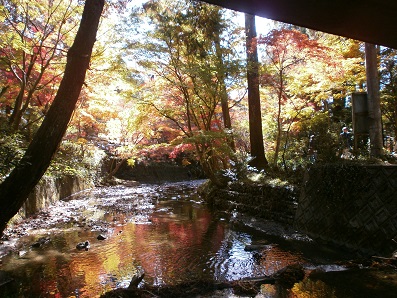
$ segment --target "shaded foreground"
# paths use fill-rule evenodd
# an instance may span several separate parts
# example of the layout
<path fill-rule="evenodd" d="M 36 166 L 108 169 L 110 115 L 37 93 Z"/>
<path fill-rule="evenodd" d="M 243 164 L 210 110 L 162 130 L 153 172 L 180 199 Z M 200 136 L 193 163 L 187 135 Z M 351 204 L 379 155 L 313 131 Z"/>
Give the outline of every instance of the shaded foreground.
<path fill-rule="evenodd" d="M 114 187 L 93 189 L 90 193 L 82 193 L 59 203 L 8 230 L 0 247 L 0 297 L 100 297 L 184 297 L 382 297 L 393 297 L 397 291 L 397 274 L 395 260 L 378 258 L 357 260 L 355 255 L 342 250 L 320 245 L 306 236 L 274 222 L 261 220 L 233 212 L 229 214 L 209 210 L 206 205 L 196 194 L 196 188 L 202 181 L 158 185 L 123 185 Z M 137 287 L 128 287 L 133 277 L 146 274 Z M 89 246 L 77 249 L 78 244 L 87 242 Z"/>

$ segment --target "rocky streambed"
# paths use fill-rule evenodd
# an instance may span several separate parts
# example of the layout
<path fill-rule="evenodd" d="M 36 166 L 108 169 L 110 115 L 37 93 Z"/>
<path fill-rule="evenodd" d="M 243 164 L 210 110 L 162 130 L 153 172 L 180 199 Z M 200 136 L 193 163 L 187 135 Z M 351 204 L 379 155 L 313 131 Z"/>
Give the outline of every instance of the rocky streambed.
<path fill-rule="evenodd" d="M 362 260 L 353 253 L 321 245 L 300 233 L 273 221 L 263 220 L 232 211 L 227 213 L 211 210 L 197 194 L 197 187 L 204 181 L 188 181 L 179 183 L 147 184 L 127 183 L 119 186 L 97 188 L 87 192 L 82 192 L 56 204 L 8 229 L 2 239 L 0 247 L 0 297 L 98 297 L 102 295 L 109 297 L 347 297 L 394 297 L 397 289 L 397 274 L 393 260 L 374 258 Z M 131 288 L 127 289 L 135 277 L 143 277 Z"/>

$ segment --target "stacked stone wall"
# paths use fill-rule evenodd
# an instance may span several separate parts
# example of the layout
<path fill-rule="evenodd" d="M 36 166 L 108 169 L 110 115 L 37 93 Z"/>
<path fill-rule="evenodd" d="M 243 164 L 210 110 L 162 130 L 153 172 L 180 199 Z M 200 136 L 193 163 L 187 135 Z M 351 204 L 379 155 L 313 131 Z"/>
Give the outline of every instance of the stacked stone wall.
<path fill-rule="evenodd" d="M 137 164 L 132 167 L 128 166 L 126 163 L 122 165 L 115 175 L 118 179 L 131 180 L 137 181 L 143 183 L 161 183 L 168 182 L 183 181 L 191 179 L 200 179 L 204 178 L 203 174 L 199 166 L 195 165 L 182 166 L 175 164 L 165 162 L 161 163 L 156 163 L 154 162 L 150 164 Z"/>
<path fill-rule="evenodd" d="M 230 184 L 227 188 L 213 190 L 208 194 L 206 194 L 206 199 L 209 203 L 217 208 L 230 211 L 235 210 L 239 212 L 247 213 L 262 218 L 275 221 L 286 224 L 292 225 L 297 207 L 298 191 L 292 187 L 285 187 L 260 184 L 253 185 L 238 182 Z"/>
<path fill-rule="evenodd" d="M 307 173 L 300 197 L 295 219 L 295 228 L 318 240 L 361 252 L 368 255 L 375 254 L 390 256 L 393 251 L 397 249 L 397 190 L 397 166 L 391 166 L 373 165 L 369 166 L 351 165 L 326 165 L 312 167 Z"/>

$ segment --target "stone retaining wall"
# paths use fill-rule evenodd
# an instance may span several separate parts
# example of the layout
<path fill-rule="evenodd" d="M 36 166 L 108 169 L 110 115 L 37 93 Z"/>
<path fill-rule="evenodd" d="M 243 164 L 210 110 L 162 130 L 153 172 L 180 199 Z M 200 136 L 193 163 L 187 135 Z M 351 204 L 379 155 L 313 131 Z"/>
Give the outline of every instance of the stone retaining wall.
<path fill-rule="evenodd" d="M 80 191 L 94 187 L 93 182 L 86 179 L 81 178 L 72 176 L 65 176 L 60 178 L 47 177 L 43 177 L 40 181 L 36 186 L 19 212 L 19 216 L 23 217 L 27 217 L 41 210 L 58 201 L 66 198 L 71 195 Z"/>
<path fill-rule="evenodd" d="M 274 186 L 261 184 L 254 185 L 237 182 L 230 184 L 226 189 L 215 189 L 206 194 L 205 193 L 206 200 L 209 204 L 219 209 L 232 211 L 233 210 L 246 213 L 266 219 L 275 221 L 286 224 L 292 225 L 293 223 L 299 195 L 297 190 L 291 187 Z"/>
<path fill-rule="evenodd" d="M 118 179 L 132 180 L 137 181 L 143 183 L 159 183 L 190 180 L 191 179 L 200 179 L 204 178 L 201 170 L 199 166 L 191 164 L 187 166 L 181 166 L 167 162 L 154 162 L 150 164 L 142 164 L 144 163 L 137 164 L 132 167 L 128 166 L 125 162 L 120 168 L 115 175 Z"/>
<path fill-rule="evenodd" d="M 391 253 L 397 249 L 397 243 L 391 239 L 397 240 L 397 166 L 390 166 L 374 165 L 370 166 L 348 165 L 326 165 L 312 167 L 307 173 L 300 197 L 295 219 L 295 228 L 307 234 L 315 239 L 341 246 L 352 250 L 356 250 L 367 255 L 378 254 L 390 257 Z"/>

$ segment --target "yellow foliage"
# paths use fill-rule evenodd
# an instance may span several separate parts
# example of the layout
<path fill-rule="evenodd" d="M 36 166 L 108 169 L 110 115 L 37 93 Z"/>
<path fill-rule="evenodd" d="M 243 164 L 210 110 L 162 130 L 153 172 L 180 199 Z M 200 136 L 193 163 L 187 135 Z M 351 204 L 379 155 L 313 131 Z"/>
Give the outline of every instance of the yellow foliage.
<path fill-rule="evenodd" d="M 336 298 L 335 291 L 333 288 L 326 284 L 322 281 L 318 280 L 317 281 L 313 281 L 309 279 L 305 279 L 305 280 L 299 283 L 295 284 L 291 290 L 294 295 L 294 297 L 301 298 Z"/>
<path fill-rule="evenodd" d="M 182 165 L 185 166 L 192 164 L 185 158 L 182 160 Z"/>
<path fill-rule="evenodd" d="M 83 138 L 79 138 L 77 141 L 77 145 L 78 144 L 82 145 L 87 144 L 88 141 L 87 140 Z"/>
<path fill-rule="evenodd" d="M 129 167 L 134 167 L 135 163 L 135 159 L 133 158 L 131 158 L 127 160 L 127 163 Z"/>

